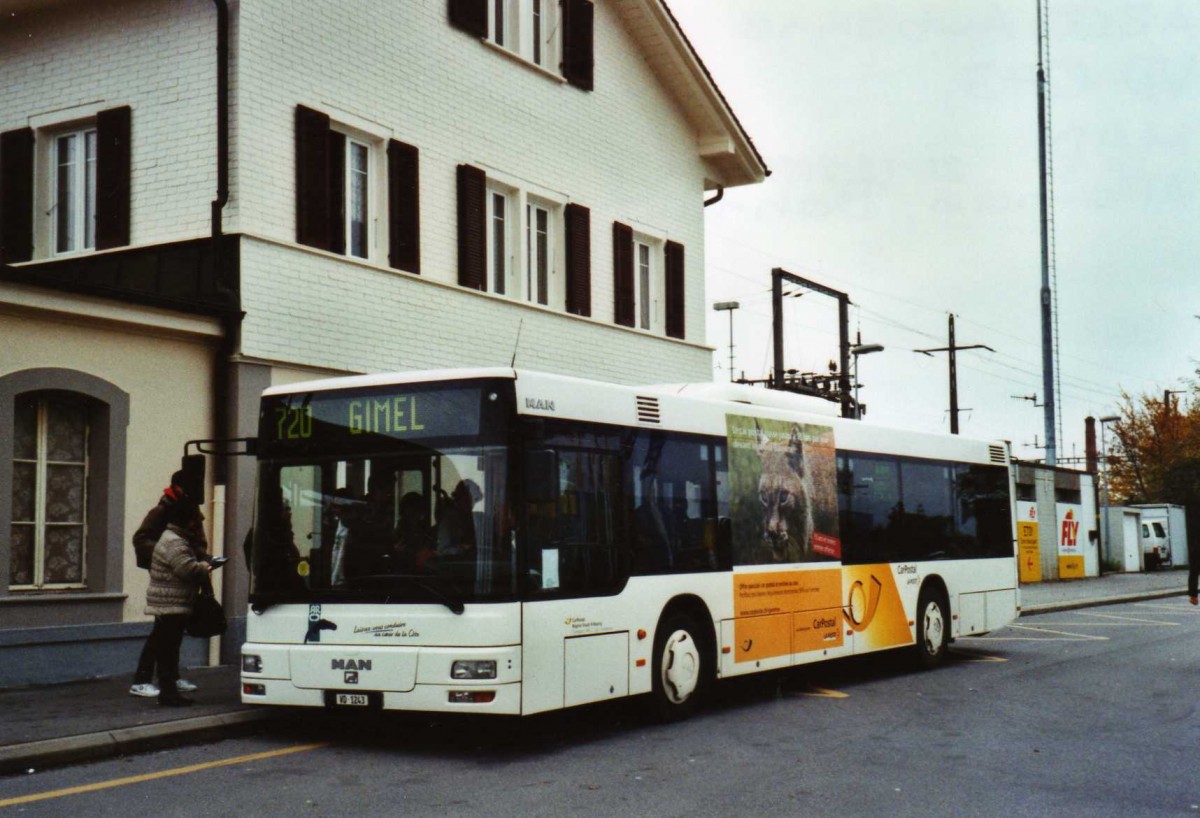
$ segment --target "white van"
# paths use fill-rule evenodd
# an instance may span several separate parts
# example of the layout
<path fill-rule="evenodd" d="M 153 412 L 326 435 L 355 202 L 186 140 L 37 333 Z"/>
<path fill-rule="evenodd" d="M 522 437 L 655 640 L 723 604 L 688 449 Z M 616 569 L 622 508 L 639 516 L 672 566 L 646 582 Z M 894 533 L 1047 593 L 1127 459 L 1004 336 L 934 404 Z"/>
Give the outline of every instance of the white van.
<path fill-rule="evenodd" d="M 1168 504 L 1137 504 L 1133 506 L 1141 512 L 1140 535 L 1145 570 L 1168 566 L 1180 567 L 1187 564 L 1188 560 L 1185 510 L 1183 506 Z"/>
<path fill-rule="evenodd" d="M 1150 570 L 1171 563 L 1171 548 L 1167 528 L 1167 521 L 1163 519 L 1148 520 L 1144 518 L 1141 524 L 1141 541 L 1146 570 Z"/>

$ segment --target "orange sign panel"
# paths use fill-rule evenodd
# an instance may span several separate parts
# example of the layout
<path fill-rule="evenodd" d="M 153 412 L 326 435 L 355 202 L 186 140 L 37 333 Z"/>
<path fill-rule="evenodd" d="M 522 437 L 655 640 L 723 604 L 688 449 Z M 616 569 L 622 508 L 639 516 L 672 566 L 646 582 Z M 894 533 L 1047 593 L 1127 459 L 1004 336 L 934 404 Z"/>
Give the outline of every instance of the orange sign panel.
<path fill-rule="evenodd" d="M 840 647 L 843 643 L 842 613 L 840 607 L 816 611 L 793 614 L 794 627 L 792 638 L 792 652 L 796 653 Z"/>
<path fill-rule="evenodd" d="M 734 614 L 737 618 L 787 612 L 814 610 L 836 607 L 840 604 L 841 580 L 841 569 L 817 569 L 734 575 Z"/>
<path fill-rule="evenodd" d="M 736 620 L 734 653 L 736 662 L 752 661 L 791 654 L 791 642 L 792 614 L 783 614 L 743 618 Z"/>
<path fill-rule="evenodd" d="M 1019 581 L 1025 583 L 1042 581 L 1040 563 L 1038 523 L 1034 521 L 1018 520 L 1017 525 L 1017 531 L 1019 562 Z"/>
<path fill-rule="evenodd" d="M 735 661 L 742 662 L 789 655 L 795 652 L 825 648 L 842 644 L 840 611 L 841 569 L 824 569 L 783 571 L 733 575 L 735 627 Z"/>

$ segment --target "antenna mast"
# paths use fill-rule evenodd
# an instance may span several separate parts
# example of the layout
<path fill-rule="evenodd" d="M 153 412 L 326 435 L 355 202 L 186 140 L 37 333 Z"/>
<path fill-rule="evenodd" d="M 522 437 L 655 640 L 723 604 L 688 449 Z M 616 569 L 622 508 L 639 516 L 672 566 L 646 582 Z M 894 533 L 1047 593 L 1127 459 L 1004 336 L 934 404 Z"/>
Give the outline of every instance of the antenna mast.
<path fill-rule="evenodd" d="M 1048 465 L 1056 465 L 1058 431 L 1057 414 L 1058 382 L 1055 374 L 1057 310 L 1051 278 L 1052 260 L 1052 191 L 1051 182 L 1052 166 L 1048 147 L 1049 137 L 1049 120 L 1048 105 L 1049 87 L 1047 76 L 1049 45 L 1048 9 L 1043 14 L 1043 1 L 1048 6 L 1049 0 L 1037 0 L 1038 34 L 1038 66 L 1037 70 L 1041 232 L 1041 306 L 1043 363 L 1044 421 L 1046 461 Z"/>

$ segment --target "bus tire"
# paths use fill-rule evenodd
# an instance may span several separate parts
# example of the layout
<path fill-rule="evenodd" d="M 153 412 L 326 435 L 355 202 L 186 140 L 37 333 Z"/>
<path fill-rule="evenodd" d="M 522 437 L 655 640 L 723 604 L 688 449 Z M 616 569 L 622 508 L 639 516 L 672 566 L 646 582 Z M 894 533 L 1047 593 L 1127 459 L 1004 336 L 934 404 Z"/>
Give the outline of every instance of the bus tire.
<path fill-rule="evenodd" d="M 681 611 L 673 611 L 663 617 L 656 631 L 653 660 L 653 683 L 649 713 L 656 721 L 667 722 L 685 719 L 694 713 L 707 693 L 712 677 L 712 652 L 706 645 L 707 641 L 693 617 Z"/>
<path fill-rule="evenodd" d="M 920 592 L 917 610 L 915 655 L 918 666 L 924 669 L 931 669 L 940 665 L 946 657 L 950 623 L 948 607 L 943 595 L 939 590 L 927 585 Z"/>

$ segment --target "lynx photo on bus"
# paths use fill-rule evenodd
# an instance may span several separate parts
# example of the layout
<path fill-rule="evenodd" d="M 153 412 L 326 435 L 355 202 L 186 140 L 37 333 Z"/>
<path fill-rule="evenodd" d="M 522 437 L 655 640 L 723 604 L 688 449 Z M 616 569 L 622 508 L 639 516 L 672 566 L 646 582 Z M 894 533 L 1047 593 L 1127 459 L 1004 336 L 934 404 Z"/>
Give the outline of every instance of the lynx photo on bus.
<path fill-rule="evenodd" d="M 785 393 L 725 384 L 629 387 L 510 369 L 477 369 L 346 377 L 267 389 L 261 405 L 255 521 L 250 546 L 251 594 L 242 664 L 242 699 L 247 703 L 526 715 L 642 693 L 662 719 L 687 715 L 717 679 L 886 649 L 906 648 L 926 667 L 940 663 L 951 640 L 1000 628 L 1017 616 L 1018 596 L 1008 448 L 962 438 L 895 431 L 833 416 L 833 404 Z"/>

